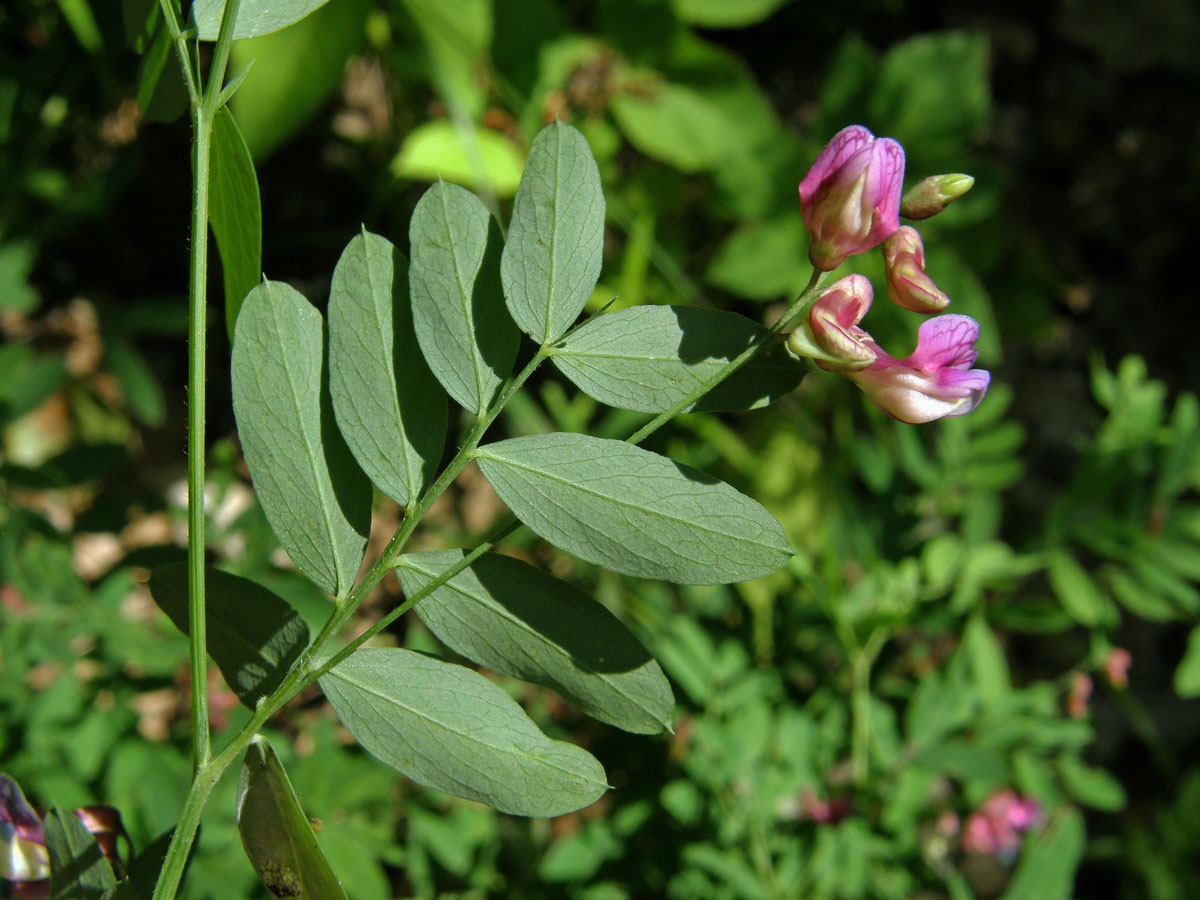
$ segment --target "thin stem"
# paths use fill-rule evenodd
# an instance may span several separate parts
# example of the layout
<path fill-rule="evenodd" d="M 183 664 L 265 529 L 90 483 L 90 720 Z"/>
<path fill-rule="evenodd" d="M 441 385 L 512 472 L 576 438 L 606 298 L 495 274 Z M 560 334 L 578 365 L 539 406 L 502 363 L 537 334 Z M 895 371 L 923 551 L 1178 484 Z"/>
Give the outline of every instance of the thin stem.
<path fill-rule="evenodd" d="M 192 164 L 194 181 L 189 269 L 188 468 L 189 675 L 191 699 L 193 781 L 154 894 L 155 900 L 169 900 L 175 896 L 203 808 L 221 771 L 210 768 L 210 737 L 208 717 L 205 577 L 206 517 L 205 513 L 206 331 L 206 303 L 210 154 L 212 126 L 240 0 L 230 0 L 224 11 L 212 72 L 203 97 L 201 76 L 170 0 L 161 0 L 160 6 L 177 51 L 189 95 L 193 126 Z"/>
<path fill-rule="evenodd" d="M 689 408 L 697 401 L 743 366 L 768 342 L 777 335 L 801 313 L 824 280 L 827 273 L 814 270 L 806 287 L 775 324 L 755 340 L 742 352 L 716 373 L 669 409 L 661 413 L 628 438 L 626 442 L 637 445 L 664 424 Z"/>
<path fill-rule="evenodd" d="M 193 170 L 195 179 L 192 227 L 192 247 L 189 281 L 188 482 L 189 627 L 194 775 L 208 761 L 210 736 L 208 724 L 205 577 L 204 571 L 206 536 L 205 500 L 206 300 L 209 157 L 211 122 L 204 114 L 202 105 L 194 108 Z"/>
<path fill-rule="evenodd" d="M 188 42 L 179 22 L 177 10 L 172 0 L 159 0 L 159 5 L 178 57 L 187 89 L 191 107 L 195 109 L 199 104 L 201 96 L 200 74 L 193 63 Z"/>
<path fill-rule="evenodd" d="M 888 637 L 884 627 L 877 627 L 870 635 L 865 645 L 856 651 L 852 663 L 852 772 L 854 783 L 861 787 L 866 784 L 869 774 L 869 752 L 871 701 L 870 684 L 871 669 Z"/>

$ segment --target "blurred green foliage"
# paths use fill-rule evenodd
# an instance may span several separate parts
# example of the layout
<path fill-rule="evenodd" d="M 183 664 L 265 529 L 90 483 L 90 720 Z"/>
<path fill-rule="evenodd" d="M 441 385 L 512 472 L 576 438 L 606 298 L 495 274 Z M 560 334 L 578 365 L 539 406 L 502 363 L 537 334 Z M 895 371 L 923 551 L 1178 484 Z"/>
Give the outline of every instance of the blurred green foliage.
<path fill-rule="evenodd" d="M 988 40 L 981 32 L 941 31 L 882 44 L 848 30 L 818 58 L 797 58 L 786 77 L 802 85 L 802 104 L 753 69 L 730 29 L 800 27 L 787 0 L 469 0 L 336 0 L 286 30 L 235 45 L 233 72 L 252 64 L 232 106 L 264 184 L 264 254 L 341 246 L 364 219 L 402 244 L 415 190 L 439 176 L 475 189 L 494 209 L 507 208 L 529 140 L 547 120 L 571 121 L 588 137 L 605 182 L 609 216 L 604 270 L 592 304 L 682 303 L 740 309 L 765 318 L 808 280 L 807 245 L 795 185 L 829 135 L 855 121 L 905 144 L 909 182 L 948 170 L 975 174 L 973 193 L 922 227 L 931 273 L 961 311 L 982 322 L 981 361 L 1000 373 L 985 404 L 971 416 L 916 430 L 877 415 L 843 380 L 818 374 L 766 412 L 684 417 L 658 448 L 725 479 L 769 505 L 802 552 L 783 573 L 727 588 L 674 588 L 622 579 L 559 559 L 527 537 L 515 549 L 559 567 L 631 625 L 667 671 L 680 696 L 675 734 L 658 742 L 590 724 L 549 692 L 502 680 L 550 735 L 584 744 L 604 761 L 615 790 L 594 806 L 554 822 L 514 819 L 404 783 L 352 746 L 324 705 L 305 696 L 273 721 L 270 735 L 333 867 L 355 900 L 397 897 L 745 898 L 1069 898 L 1099 878 L 1113 896 L 1184 900 L 1199 892 L 1200 770 L 1187 762 L 1197 735 L 1170 724 L 1200 692 L 1200 413 L 1195 396 L 1150 377 L 1139 357 L 1090 363 L 1091 393 L 1017 408 L 1003 362 L 1052 342 L 1056 321 L 1044 246 L 1014 228 L 1008 172 L 979 140 L 993 122 Z M 130 35 L 115 4 L 18 0 L 0 9 L 0 373 L 0 670 L 0 764 L 40 806 L 116 805 L 139 851 L 172 827 L 188 782 L 186 642 L 150 603 L 144 581 L 151 565 L 182 556 L 180 371 L 185 208 L 164 237 L 124 214 L 167 176 L 186 197 L 185 145 L 146 123 L 182 113 L 160 24 Z M 251 494 L 237 448 L 226 437 L 211 448 L 210 544 L 218 566 L 271 587 L 319 628 L 328 600 L 281 563 L 276 542 Z M 187 884 L 187 897 L 264 896 L 238 845 L 230 777 L 210 803 Z M 608 410 L 548 379 L 505 414 L 511 436 L 559 429 L 621 437 L 644 418 Z M 961 827 L 991 794 L 1006 787 L 1039 801 L 1047 817 L 1014 860 L 964 852 Z M 470 482 L 428 536 L 458 540 L 492 515 L 487 498 Z M 1071 449 L 1050 459 L 1032 454 L 1026 422 L 1037 415 L 1063 418 Z M 912 346 L 914 324 L 878 303 L 870 329 L 892 351 Z M 296 235 L 271 231 L 279 193 L 304 208 L 309 190 L 321 197 Z M 330 208 L 313 175 L 349 178 L 367 208 Z M 247 716 L 224 687 L 214 687 L 215 741 Z M 1133 649 L 1133 689 L 1104 671 L 1116 643 Z M 420 651 L 436 644 L 415 617 L 389 639 Z M 1093 679 L 1096 705 L 1070 705 L 1082 675 Z M 873 255 L 852 264 L 880 284 L 881 266 Z M 1047 371 L 1037 393 L 1056 395 L 1064 375 Z M 372 606 L 376 615 L 396 602 L 391 588 Z"/>

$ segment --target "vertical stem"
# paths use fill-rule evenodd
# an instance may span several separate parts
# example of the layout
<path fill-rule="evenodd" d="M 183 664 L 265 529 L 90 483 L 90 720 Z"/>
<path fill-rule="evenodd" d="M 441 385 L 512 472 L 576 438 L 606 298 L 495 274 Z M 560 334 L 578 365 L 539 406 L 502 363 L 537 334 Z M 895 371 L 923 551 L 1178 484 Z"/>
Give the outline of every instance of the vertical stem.
<path fill-rule="evenodd" d="M 212 120 L 205 103 L 193 107 L 194 142 L 193 148 L 194 197 L 191 231 L 192 243 L 189 278 L 188 483 L 188 520 L 189 622 L 193 749 L 193 774 L 208 762 L 210 737 L 208 724 L 205 579 L 204 567 L 206 540 L 205 500 L 206 298 L 209 183 L 209 154 Z"/>
<path fill-rule="evenodd" d="M 872 667 L 887 638 L 886 631 L 881 626 L 872 632 L 866 643 L 854 653 L 852 664 L 852 693 L 851 700 L 852 722 L 852 771 L 854 783 L 860 787 L 866 784 L 869 774 L 870 712 L 871 704 L 870 679 Z"/>

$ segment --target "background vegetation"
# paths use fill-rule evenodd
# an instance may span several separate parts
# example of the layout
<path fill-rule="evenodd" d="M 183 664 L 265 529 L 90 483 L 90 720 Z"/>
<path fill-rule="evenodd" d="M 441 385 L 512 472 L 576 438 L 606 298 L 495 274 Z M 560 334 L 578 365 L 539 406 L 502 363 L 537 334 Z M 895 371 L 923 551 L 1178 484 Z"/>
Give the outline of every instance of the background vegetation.
<path fill-rule="evenodd" d="M 835 13 L 779 0 L 391 0 L 335 0 L 285 32 L 236 44 L 231 72 L 255 61 L 232 105 L 259 171 L 263 270 L 322 303 L 337 254 L 361 224 L 404 247 L 415 199 L 440 172 L 507 210 L 531 136 L 556 116 L 584 131 L 602 168 L 609 213 L 604 269 L 593 304 L 683 303 L 739 310 L 766 321 L 808 278 L 796 184 L 830 134 L 855 121 L 905 144 L 910 178 L 961 170 L 978 178 L 970 195 L 923 227 L 932 277 L 983 329 L 980 361 L 995 373 L 990 397 L 972 416 L 915 429 L 886 420 L 839 378 L 817 374 L 771 409 L 733 416 L 691 415 L 655 438 L 657 449 L 720 476 L 770 506 L 802 552 L 784 573 L 728 588 L 676 588 L 604 575 L 530 540 L 510 547 L 585 587 L 634 628 L 674 681 L 680 708 L 672 737 L 633 737 L 586 719 L 548 692 L 520 687 L 519 698 L 550 734 L 583 743 L 604 762 L 614 790 L 593 807 L 554 821 L 516 819 L 414 787 L 361 753 L 317 696 L 294 703 L 270 724 L 305 807 L 324 822 L 319 840 L 352 897 L 793 898 L 1190 898 L 1200 895 L 1200 716 L 1200 409 L 1192 392 L 1199 359 L 1181 334 L 1200 181 L 1200 14 L 1184 1 L 1062 3 L 1038 8 L 860 3 Z M 156 34 L 130 33 L 117 3 L 13 0 L 0 9 L 0 601 L 0 764 L 38 804 L 118 806 L 139 850 L 172 827 L 188 782 L 186 643 L 148 598 L 149 567 L 182 556 L 188 133 L 167 67 L 156 82 Z M 221 310 L 214 305 L 210 367 L 210 534 L 215 564 L 268 585 L 317 623 L 328 602 L 290 569 L 254 500 L 234 436 Z M 232 777 L 211 802 L 187 884 L 188 897 L 263 896 L 235 836 Z M 505 414 L 509 436 L 561 429 L 622 437 L 640 417 L 608 411 L 546 376 Z M 1045 817 L 1016 854 L 967 852 L 960 830 L 989 797 L 1006 788 L 1038 801 Z M 498 501 L 469 469 L 423 539 L 431 549 L 476 533 L 500 513 Z M 905 320 L 878 305 L 870 330 L 895 353 L 912 346 Z M 248 714 L 218 685 L 211 708 L 216 739 Z M 389 631 L 391 642 L 422 650 L 435 641 L 413 617 Z M 1106 668 L 1115 646 L 1132 653 L 1128 686 Z M 375 616 L 395 605 L 400 588 L 390 581 L 365 610 Z M 875 255 L 853 262 L 880 283 Z"/>

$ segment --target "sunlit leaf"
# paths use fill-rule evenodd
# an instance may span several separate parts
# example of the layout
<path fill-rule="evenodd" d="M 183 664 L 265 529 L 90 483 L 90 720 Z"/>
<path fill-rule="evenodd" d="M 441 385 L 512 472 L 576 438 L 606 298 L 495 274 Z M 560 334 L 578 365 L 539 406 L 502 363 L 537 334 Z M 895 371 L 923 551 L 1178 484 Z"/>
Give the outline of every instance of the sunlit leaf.
<path fill-rule="evenodd" d="M 420 124 L 406 135 L 399 152 L 390 165 L 392 173 L 399 177 L 434 182 L 440 178 L 473 189 L 484 187 L 483 182 L 498 196 L 507 197 L 516 192 L 521 177 L 523 158 L 521 151 L 512 141 L 497 132 L 484 128 L 474 129 L 474 138 L 482 172 L 478 170 L 466 137 L 454 122 L 443 119 Z"/>
<path fill-rule="evenodd" d="M 234 28 L 233 37 L 237 40 L 269 34 L 293 24 L 325 4 L 329 0 L 242 0 L 238 10 L 238 18 Z M 228 0 L 193 0 L 192 16 L 197 26 L 200 40 L 215 41 L 218 37 L 223 13 Z"/>
<path fill-rule="evenodd" d="M 447 408 L 446 396 L 425 363 L 416 340 L 409 297 L 408 262 L 387 239 L 365 232 L 350 241 L 334 270 L 328 306 L 330 393 L 338 425 L 352 453 L 372 482 L 403 507 L 414 501 L 432 476 L 441 457 L 446 438 Z"/>
<path fill-rule="evenodd" d="M 558 121 L 542 130 L 532 144 L 515 200 L 511 224 L 501 263 L 501 275 L 507 306 L 518 326 L 536 342 L 543 345 L 561 336 L 574 322 L 588 300 L 599 278 L 603 245 L 605 206 L 599 172 L 587 141 L 579 131 Z"/>
<path fill-rule="evenodd" d="M 357 574 L 369 531 L 371 492 L 369 482 L 358 467 L 335 426 L 326 384 L 324 324 L 319 313 L 294 288 L 280 282 L 264 282 L 248 294 L 238 319 L 232 354 L 232 382 L 233 404 L 243 450 L 261 505 L 279 540 L 301 572 L 326 591 L 337 596 L 348 590 Z"/>
<path fill-rule="evenodd" d="M 368 752 L 419 784 L 483 803 L 510 814 L 530 816 L 560 816 L 592 803 L 608 789 L 602 767 L 590 754 L 576 746 L 545 737 L 503 689 L 468 669 L 402 649 L 360 649 L 321 679 L 321 685 L 339 718 Z"/>
<path fill-rule="evenodd" d="M 428 189 L 416 206 L 410 224 L 410 285 L 416 338 L 430 368 L 452 398 L 470 412 L 479 412 L 486 408 L 504 379 L 510 374 L 518 346 L 519 332 L 506 311 L 499 281 L 500 238 L 485 206 L 477 197 L 457 185 L 439 183 Z"/>
<path fill-rule="evenodd" d="M 555 433 L 501 441 L 478 448 L 475 455 L 483 475 L 515 514 L 536 533 L 553 544 L 588 561 L 625 574 L 692 584 L 728 583 L 761 577 L 779 569 L 793 553 L 780 524 L 758 503 L 717 479 L 627 443 L 579 434 Z"/>

